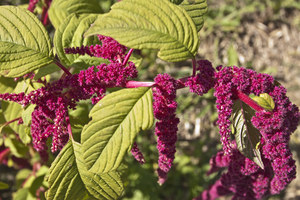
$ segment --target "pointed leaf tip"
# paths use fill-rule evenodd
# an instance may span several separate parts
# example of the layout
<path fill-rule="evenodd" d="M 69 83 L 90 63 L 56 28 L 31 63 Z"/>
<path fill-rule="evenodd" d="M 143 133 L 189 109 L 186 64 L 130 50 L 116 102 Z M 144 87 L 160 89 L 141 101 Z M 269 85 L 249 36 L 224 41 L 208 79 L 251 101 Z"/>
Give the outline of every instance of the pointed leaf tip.
<path fill-rule="evenodd" d="M 184 9 L 166 0 L 154 0 L 150 1 L 146 0 L 123 0 L 113 5 L 109 13 L 98 17 L 93 26 L 87 31 L 85 35 L 92 35 L 99 34 L 112 37 L 122 44 L 131 48 L 138 49 L 159 49 L 158 56 L 162 59 L 171 62 L 175 62 L 185 60 L 189 58 L 194 57 L 197 51 L 199 43 L 198 35 L 195 24 L 192 19 Z"/>

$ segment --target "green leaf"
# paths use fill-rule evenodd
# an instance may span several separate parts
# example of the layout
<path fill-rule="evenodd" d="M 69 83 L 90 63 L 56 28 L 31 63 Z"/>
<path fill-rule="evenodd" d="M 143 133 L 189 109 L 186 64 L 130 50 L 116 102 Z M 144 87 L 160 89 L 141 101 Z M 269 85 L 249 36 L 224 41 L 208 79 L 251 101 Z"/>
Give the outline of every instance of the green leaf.
<path fill-rule="evenodd" d="M 153 124 L 152 96 L 152 92 L 151 88 L 142 88 L 124 89 L 111 93 L 106 96 L 94 106 L 90 113 L 91 120 L 83 129 L 81 139 L 84 160 L 89 171 L 96 172 L 108 172 L 118 168 L 122 161 L 124 156 L 131 148 L 136 136 L 141 130 L 145 130 L 151 128 Z"/>
<path fill-rule="evenodd" d="M 8 93 L 12 93 L 14 89 L 14 88 L 17 84 L 17 82 L 15 82 L 13 78 L 9 78 L 2 76 L 0 76 L 0 92 L 1 94 Z"/>
<path fill-rule="evenodd" d="M 17 189 L 21 188 L 24 181 L 31 175 L 32 175 L 32 170 L 26 169 L 22 169 L 20 170 L 19 170 L 16 176 L 15 181 L 17 182 L 15 182 L 16 184 L 15 185 Z"/>
<path fill-rule="evenodd" d="M 66 199 L 64 200 L 71 199 L 80 199 L 85 196 L 87 191 L 84 189 L 84 185 L 80 177 L 76 164 L 75 157 L 71 141 L 69 141 L 65 146 L 51 165 L 49 172 L 49 176 L 45 179 L 49 182 L 49 189 L 46 194 L 47 199 L 57 200 Z"/>
<path fill-rule="evenodd" d="M 18 118 L 22 116 L 23 110 L 22 106 L 16 103 L 12 102 L 2 102 L 3 114 L 7 122 Z M 18 121 L 16 121 L 9 124 L 9 128 L 10 126 L 14 132 L 15 131 L 19 136 L 21 140 L 24 144 L 27 144 L 31 142 L 30 131 L 30 127 L 27 126 L 22 124 L 18 124 Z"/>
<path fill-rule="evenodd" d="M 0 6 L 0 73 L 8 77 L 16 77 L 24 75 L 32 71 L 50 63 L 53 61 L 51 44 L 50 43 L 50 39 L 46 30 L 37 17 L 27 10 L 11 6 Z"/>
<path fill-rule="evenodd" d="M 263 93 L 258 96 L 254 96 L 252 99 L 257 102 L 260 106 L 269 111 L 271 111 L 275 108 L 275 104 L 272 98 L 269 94 L 265 93 Z"/>
<path fill-rule="evenodd" d="M 4 190 L 9 188 L 9 185 L 5 183 L 0 181 L 0 190 Z"/>
<path fill-rule="evenodd" d="M 196 26 L 197 32 L 199 32 L 203 26 L 204 22 L 203 16 L 206 14 L 207 10 L 207 4 L 206 0 L 184 0 L 180 5 L 181 7 L 185 9 L 189 16 L 191 17 L 193 21 Z"/>
<path fill-rule="evenodd" d="M 80 176 L 86 188 L 90 194 L 94 197 L 98 199 L 103 199 L 110 200 L 117 199 L 121 194 L 124 189 L 123 184 L 121 178 L 120 172 L 113 170 L 106 173 L 98 173 L 100 172 L 95 173 L 88 170 L 87 170 L 85 161 L 83 158 L 82 146 L 80 144 L 73 140 L 72 142 L 73 142 L 74 151 L 76 158 L 76 162 L 79 170 Z"/>
<path fill-rule="evenodd" d="M 14 192 L 13 199 L 16 200 L 36 200 L 35 194 L 32 194 L 29 189 L 30 188 L 21 188 L 23 189 L 19 189 L 15 194 Z"/>
<path fill-rule="evenodd" d="M 32 104 L 30 105 L 23 111 L 21 117 L 22 115 L 23 123 L 23 124 L 28 126 L 30 124 L 31 120 L 31 115 L 35 108 L 35 106 L 36 105 Z"/>
<path fill-rule="evenodd" d="M 193 21 L 184 9 L 166 0 L 123 0 L 113 5 L 109 13 L 104 15 L 100 15 L 96 21 L 86 33 L 87 36 L 98 34 L 100 34 L 112 37 L 122 44 L 131 48 L 140 49 L 159 49 L 158 55 L 161 59 L 172 62 L 182 61 L 195 56 L 197 51 L 199 42 L 196 28 Z"/>
<path fill-rule="evenodd" d="M 121 194 L 123 190 L 123 186 L 120 186 L 121 182 L 120 176 L 117 172 L 101 173 L 95 173 L 87 171 L 85 165 L 81 156 L 81 146 L 74 141 L 70 140 L 57 157 L 50 167 L 49 174 L 46 179 L 48 180 L 49 184 L 49 189 L 46 194 L 46 198 L 51 200 L 72 199 L 83 199 L 88 195 L 93 199 L 105 199 L 110 200 L 117 199 Z M 76 150 L 74 153 L 74 149 Z"/>
<path fill-rule="evenodd" d="M 55 34 L 54 39 L 54 45 L 58 56 L 63 64 L 69 66 L 74 63 L 78 63 L 82 62 L 89 66 L 88 61 L 92 58 L 87 55 L 71 54 L 65 54 L 64 48 L 75 47 L 88 46 L 94 44 L 98 42 L 99 44 L 99 40 L 95 37 L 84 38 L 83 35 L 90 26 L 97 18 L 97 14 L 83 14 L 79 16 L 74 14 L 68 17 L 65 22 L 60 25 Z M 97 57 L 92 59 L 97 61 L 98 66 L 103 59 Z"/>
<path fill-rule="evenodd" d="M 66 19 L 69 15 L 74 14 L 102 13 L 102 10 L 99 4 L 98 0 L 53 0 L 49 9 L 49 17 L 51 22 L 55 28 L 57 30 L 60 26 Z"/>
<path fill-rule="evenodd" d="M 239 100 L 237 100 L 234 104 L 233 108 L 232 117 L 232 123 L 234 130 L 235 138 L 238 150 L 245 156 L 253 161 L 259 166 L 263 169 L 264 169 L 264 165 L 261 158 L 261 154 L 259 149 L 258 147 L 260 142 L 260 138 L 261 136 L 259 131 L 253 126 L 251 122 L 251 118 L 255 115 L 255 111 L 251 109 L 248 105 Z"/>
<path fill-rule="evenodd" d="M 34 75 L 34 80 L 37 80 L 47 75 L 57 71 L 61 70 L 56 64 L 52 63 L 50 64 L 45 66 L 37 70 L 35 76 Z"/>
<path fill-rule="evenodd" d="M 29 150 L 30 149 L 18 140 L 12 135 L 9 135 L 11 136 L 5 138 L 4 143 L 7 148 L 8 146 L 10 150 L 13 155 L 20 158 L 25 157 Z"/>

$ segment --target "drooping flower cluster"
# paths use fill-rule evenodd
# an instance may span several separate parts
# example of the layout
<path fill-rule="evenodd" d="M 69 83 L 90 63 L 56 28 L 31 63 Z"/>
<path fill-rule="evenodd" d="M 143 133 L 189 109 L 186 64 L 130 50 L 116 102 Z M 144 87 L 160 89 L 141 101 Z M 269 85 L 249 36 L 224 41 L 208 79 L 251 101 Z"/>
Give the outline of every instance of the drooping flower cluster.
<path fill-rule="evenodd" d="M 221 178 L 214 183 L 211 187 L 203 192 L 199 197 L 195 198 L 195 200 L 210 200 L 215 199 L 228 194 L 233 194 L 232 199 L 241 199 L 245 200 L 260 199 L 265 196 L 269 194 L 270 180 L 272 176 L 272 169 L 269 160 L 263 160 L 265 166 L 264 170 L 262 169 L 252 161 L 241 154 L 238 150 L 233 147 L 231 155 L 227 154 L 225 155 L 223 151 L 218 152 L 217 156 L 213 157 L 210 162 L 211 168 L 208 174 L 210 174 L 222 168 L 226 167 L 228 168 L 227 172 L 222 174 Z"/>
<path fill-rule="evenodd" d="M 159 178 L 159 183 L 163 184 L 167 178 L 167 174 L 171 167 L 173 163 L 174 157 L 176 151 L 175 144 L 177 140 L 177 135 L 179 120 L 176 116 L 175 111 L 176 113 L 177 104 L 175 100 L 176 96 L 176 90 L 178 86 L 178 82 L 168 74 L 158 74 L 155 79 L 155 83 L 156 87 L 153 90 L 153 94 L 154 100 L 153 104 L 154 114 L 155 118 L 159 120 L 156 124 L 155 129 L 155 133 L 157 136 L 157 148 L 159 152 L 159 158 L 158 163 L 159 167 L 157 171 Z"/>
<path fill-rule="evenodd" d="M 217 122 L 219 126 L 222 145 L 225 153 L 230 153 L 232 149 L 230 139 L 231 132 L 230 125 L 230 119 L 232 110 L 233 102 L 237 97 L 238 92 L 248 95 L 252 93 L 256 95 L 263 93 L 267 93 L 271 92 L 274 88 L 274 83 L 273 77 L 266 74 L 259 74 L 252 70 L 243 68 L 235 67 L 224 67 L 220 66 L 216 68 L 220 71 L 215 73 L 215 91 L 214 95 L 216 96 L 216 105 L 218 112 L 218 120 Z"/>
<path fill-rule="evenodd" d="M 211 160 L 212 169 L 208 173 L 212 173 L 223 167 L 228 167 L 228 171 L 222 175 L 220 179 L 209 189 L 203 192 L 197 199 L 214 199 L 220 196 L 228 194 L 234 194 L 233 199 L 260 199 L 269 194 L 277 194 L 285 188 L 295 177 L 296 170 L 295 163 L 288 145 L 290 135 L 296 128 L 300 120 L 300 114 L 299 110 L 295 105 L 291 103 L 286 95 L 286 91 L 283 86 L 276 86 L 272 77 L 265 74 L 260 74 L 248 69 L 235 67 L 218 67 L 219 72 L 215 73 L 216 84 L 215 85 L 215 95 L 217 99 L 217 107 L 219 116 L 218 120 L 223 147 L 223 151 L 219 152 L 217 156 Z M 264 93 L 268 93 L 274 101 L 276 107 L 271 111 L 267 111 L 263 109 L 256 109 L 256 113 L 252 119 L 252 123 L 261 133 L 260 150 L 264 166 L 264 170 L 260 168 L 252 161 L 239 153 L 234 142 L 230 140 L 231 131 L 229 129 L 233 101 L 239 97 L 244 101 L 243 97 L 252 93 L 256 95 Z M 256 108 L 257 105 L 252 107 Z"/>
<path fill-rule="evenodd" d="M 195 69 L 200 72 L 198 73 L 194 76 L 188 78 L 188 80 L 184 83 L 186 87 L 189 87 L 191 92 L 195 93 L 201 96 L 209 91 L 214 85 L 214 73 L 215 71 L 211 64 L 212 63 L 207 60 L 199 60 L 198 62 L 197 60 L 198 67 Z"/>
<path fill-rule="evenodd" d="M 140 164 L 144 164 L 145 162 L 145 161 L 144 157 L 142 153 L 139 149 L 136 142 L 135 142 L 132 147 L 131 152 L 133 156 Z"/>
<path fill-rule="evenodd" d="M 0 98 L 4 100 L 16 102 L 24 106 L 31 104 L 37 105 L 32 113 L 31 132 L 32 135 L 34 148 L 42 155 L 41 157 L 47 160 L 47 139 L 52 136 L 52 152 L 62 149 L 68 140 L 67 120 L 65 120 L 68 115 L 68 109 L 75 109 L 78 101 L 92 98 L 92 103 L 97 103 L 104 95 L 108 87 L 125 87 L 127 81 L 137 77 L 137 71 L 134 63 L 128 62 L 125 67 L 120 58 L 125 58 L 125 51 L 120 52 L 120 49 L 126 48 L 111 39 L 112 38 L 106 39 L 102 35 L 101 40 L 108 41 L 114 45 L 110 46 L 106 45 L 102 50 L 113 54 L 116 60 L 111 60 L 111 63 L 107 64 L 101 64 L 95 67 L 93 66 L 76 74 L 66 76 L 54 82 L 46 84 L 46 86 L 31 92 L 28 94 L 21 93 L 17 94 L 0 94 Z"/>
<path fill-rule="evenodd" d="M 115 40 L 113 38 L 100 35 L 98 35 L 98 38 L 101 43 L 102 44 L 99 44 L 88 46 L 65 48 L 65 52 L 68 54 L 78 54 L 82 55 L 86 54 L 91 56 L 100 57 L 107 59 L 114 62 L 114 61 L 118 60 L 119 61 L 123 59 L 126 51 L 127 47 L 120 44 Z"/>

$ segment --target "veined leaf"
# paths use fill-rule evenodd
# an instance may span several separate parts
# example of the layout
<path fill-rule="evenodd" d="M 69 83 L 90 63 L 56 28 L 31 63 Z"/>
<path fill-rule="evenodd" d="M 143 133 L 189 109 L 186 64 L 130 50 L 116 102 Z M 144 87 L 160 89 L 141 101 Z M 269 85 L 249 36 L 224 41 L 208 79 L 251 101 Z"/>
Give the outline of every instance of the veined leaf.
<path fill-rule="evenodd" d="M 70 140 L 60 153 L 52 164 L 49 171 L 49 175 L 47 177 L 49 184 L 49 189 L 46 194 L 46 198 L 51 200 L 72 199 L 101 199 L 110 200 L 117 199 L 121 194 L 124 189 L 118 172 L 114 171 L 107 173 L 95 173 L 87 171 L 85 165 L 82 161 L 81 145 L 73 140 Z"/>
<path fill-rule="evenodd" d="M 71 140 L 65 146 L 51 165 L 49 172 L 49 174 L 46 178 L 49 184 L 49 189 L 46 193 L 46 199 L 59 200 L 66 199 L 64 200 L 73 199 L 83 199 L 87 192 L 81 179 L 78 170 L 75 159 L 75 156 Z"/>
<path fill-rule="evenodd" d="M 84 127 L 82 132 L 81 141 L 83 152 L 83 156 L 88 170 L 95 172 L 108 172 L 117 169 L 121 163 L 125 154 L 130 150 L 136 136 L 141 130 L 145 130 L 151 128 L 153 124 L 152 96 L 152 92 L 151 88 L 142 88 L 124 89 L 111 93 L 106 96 L 94 106 L 90 113 L 91 121 Z"/>
<path fill-rule="evenodd" d="M 110 171 L 106 173 L 95 173 L 87 170 L 85 162 L 82 155 L 83 155 L 82 149 L 80 144 L 73 140 L 73 146 L 76 159 L 76 162 L 79 170 L 80 176 L 86 188 L 91 195 L 97 199 L 113 200 L 118 198 L 121 194 L 124 189 L 123 184 L 121 178 L 121 174 L 115 170 Z"/>
<path fill-rule="evenodd" d="M 58 29 L 63 22 L 65 21 L 68 16 L 72 14 L 97 13 L 101 13 L 103 12 L 99 4 L 99 0 L 53 0 L 49 9 L 49 17 L 51 22 L 56 29 Z"/>
<path fill-rule="evenodd" d="M 83 37 L 84 33 L 97 18 L 97 14 L 83 14 L 79 16 L 74 14 L 68 17 L 65 22 L 62 23 L 55 33 L 54 40 L 54 45 L 57 53 L 62 63 L 69 66 L 75 63 L 79 63 L 81 62 L 86 63 L 86 66 L 92 65 L 94 63 L 89 63 L 89 60 L 91 60 L 90 56 L 75 54 L 65 54 L 64 48 L 75 47 L 88 46 L 92 44 L 99 43 L 98 39 L 95 37 Z M 94 61 L 97 60 L 97 64 L 99 65 L 103 59 L 95 57 L 94 56 L 92 62 L 96 62 Z"/>
<path fill-rule="evenodd" d="M 270 95 L 266 93 L 263 93 L 258 96 L 254 96 L 252 99 L 255 101 L 262 107 L 269 111 L 271 111 L 275 108 L 275 104 L 274 101 Z"/>
<path fill-rule="evenodd" d="M 11 6 L 0 6 L 0 73 L 8 77 L 16 77 L 21 76 L 32 71 L 50 63 L 53 61 L 51 44 L 50 43 L 50 39 L 47 32 L 42 24 L 37 17 L 27 10 Z"/>
<path fill-rule="evenodd" d="M 199 42 L 196 28 L 193 21 L 184 9 L 166 0 L 122 0 L 111 7 L 112 10 L 107 14 L 99 16 L 97 20 L 87 32 L 85 35 L 89 36 L 91 35 L 100 34 L 112 37 L 122 44 L 131 48 L 140 49 L 159 49 L 158 55 L 161 59 L 172 62 L 182 61 L 195 56 L 197 51 Z"/>
<path fill-rule="evenodd" d="M 186 10 L 188 14 L 192 19 L 196 26 L 197 32 L 199 32 L 203 26 L 204 22 L 203 16 L 206 14 L 207 10 L 207 4 L 206 0 L 185 0 L 179 5 Z"/>
<path fill-rule="evenodd" d="M 263 169 L 264 169 L 264 165 L 261 158 L 261 154 L 259 149 L 258 146 L 260 142 L 260 132 L 253 126 L 251 122 L 251 118 L 255 115 L 255 111 L 251 109 L 248 105 L 239 100 L 237 100 L 234 104 L 233 108 L 232 117 L 232 123 L 234 130 L 235 138 L 237 147 L 240 152 L 245 156 L 253 161 Z"/>

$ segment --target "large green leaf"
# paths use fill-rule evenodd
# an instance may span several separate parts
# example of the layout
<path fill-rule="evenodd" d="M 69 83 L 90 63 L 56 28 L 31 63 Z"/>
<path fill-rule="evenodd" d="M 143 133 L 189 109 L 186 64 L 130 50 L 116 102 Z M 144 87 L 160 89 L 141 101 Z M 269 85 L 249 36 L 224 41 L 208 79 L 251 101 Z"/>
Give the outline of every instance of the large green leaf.
<path fill-rule="evenodd" d="M 188 14 L 192 19 L 196 26 L 197 31 L 199 32 L 203 26 L 204 22 L 203 16 L 207 11 L 207 5 L 206 0 L 185 0 L 179 5 L 186 10 Z"/>
<path fill-rule="evenodd" d="M 113 171 L 106 173 L 95 173 L 87 171 L 84 163 L 82 157 L 81 148 L 80 144 L 72 140 L 70 140 L 67 145 L 66 145 L 52 164 L 49 171 L 49 175 L 47 177 L 49 184 L 49 189 L 46 194 L 47 199 L 56 200 L 66 199 L 64 200 L 72 199 L 76 200 L 87 199 L 97 199 L 110 200 L 117 199 L 121 194 L 124 188 L 123 187 L 119 172 Z"/>
<path fill-rule="evenodd" d="M 102 13 L 102 10 L 99 4 L 99 0 L 53 0 L 50 7 L 49 12 L 49 17 L 51 22 L 56 29 L 58 29 L 63 22 L 65 21 L 68 16 L 74 13 L 74 14 L 95 13 Z"/>
<path fill-rule="evenodd" d="M 92 119 L 84 128 L 82 132 L 81 140 L 83 152 L 83 156 L 88 169 L 94 172 L 107 172 L 118 168 L 122 161 L 125 154 L 130 150 L 136 136 L 140 130 L 145 130 L 151 128 L 153 124 L 152 95 L 152 91 L 151 88 L 142 88 L 127 89 L 123 89 L 109 94 L 96 104 L 90 112 L 90 116 Z"/>
<path fill-rule="evenodd" d="M 161 59 L 172 62 L 185 60 L 194 56 L 197 51 L 199 42 L 196 28 L 194 22 L 184 9 L 166 0 L 122 0 L 111 7 L 112 10 L 107 14 L 99 16 L 97 20 L 87 32 L 86 35 L 100 34 L 112 37 L 122 44 L 131 48 L 140 49 L 159 49 L 158 55 Z"/>
<path fill-rule="evenodd" d="M 52 50 L 49 37 L 46 30 L 37 17 L 27 10 L 11 6 L 0 6 L 0 73 L 3 75 L 10 77 L 14 77 L 21 76 L 32 71 L 50 63 L 53 61 L 52 54 Z"/>
<path fill-rule="evenodd" d="M 97 60 L 97 64 L 100 64 L 103 59 L 96 57 L 92 59 L 90 56 L 75 54 L 65 54 L 64 48 L 75 47 L 88 46 L 94 44 L 98 41 L 96 37 L 83 37 L 84 33 L 97 18 L 97 14 L 83 14 L 79 16 L 74 14 L 69 16 L 65 22 L 60 25 L 55 34 L 54 39 L 54 44 L 56 52 L 62 63 L 69 66 L 74 63 L 82 63 L 87 65 L 93 65 L 88 61 L 94 62 L 95 58 Z"/>
<path fill-rule="evenodd" d="M 236 143 L 238 149 L 243 155 L 252 160 L 263 169 L 264 169 L 264 165 L 261 158 L 261 154 L 259 149 L 260 139 L 261 136 L 259 131 L 253 126 L 251 122 L 251 118 L 255 115 L 255 111 L 251 109 L 248 105 L 239 100 L 237 100 L 234 104 L 233 108 L 232 117 L 232 123 L 234 131 Z"/>
<path fill-rule="evenodd" d="M 113 170 L 106 173 L 101 173 L 99 172 L 95 173 L 88 170 L 87 170 L 85 161 L 84 160 L 82 155 L 83 155 L 82 149 L 80 144 L 73 140 L 74 154 L 75 152 L 76 162 L 79 170 L 80 176 L 86 188 L 91 195 L 97 199 L 113 200 L 118 198 L 120 196 L 124 189 L 123 184 L 121 178 L 121 173 L 116 170 Z"/>
<path fill-rule="evenodd" d="M 49 172 L 49 176 L 47 178 L 49 185 L 49 189 L 46 194 L 46 199 L 57 200 L 66 199 L 64 200 L 73 199 L 83 199 L 87 192 L 81 179 L 76 164 L 75 156 L 71 140 L 63 149 L 51 165 Z"/>

